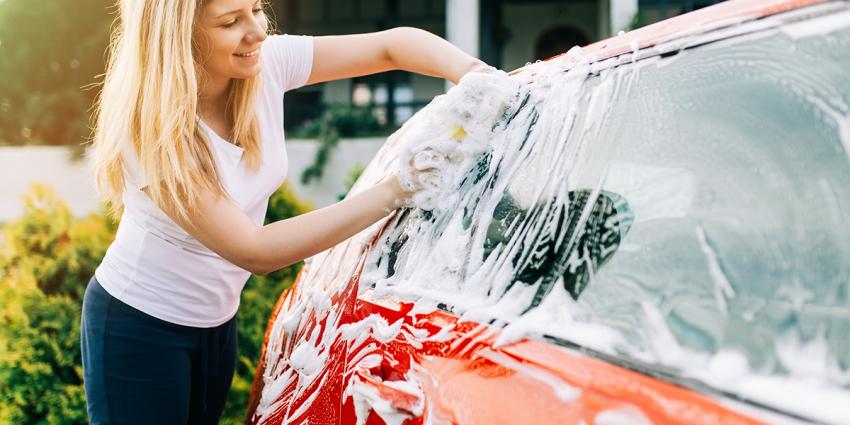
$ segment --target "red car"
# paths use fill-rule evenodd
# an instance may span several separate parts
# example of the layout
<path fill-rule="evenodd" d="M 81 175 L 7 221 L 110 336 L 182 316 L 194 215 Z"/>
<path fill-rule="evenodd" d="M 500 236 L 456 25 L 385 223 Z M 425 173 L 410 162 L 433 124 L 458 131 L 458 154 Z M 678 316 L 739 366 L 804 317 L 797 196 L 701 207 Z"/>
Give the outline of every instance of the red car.
<path fill-rule="evenodd" d="M 740 0 L 723 3 L 627 33 L 515 71 L 510 78 L 518 86 L 486 128 L 488 147 L 460 158 L 454 188 L 430 208 L 404 208 L 355 237 L 309 260 L 293 288 L 282 295 L 271 317 L 246 420 L 250 424 L 440 424 L 717 424 L 804 423 L 850 424 L 850 178 L 850 3 L 807 0 Z M 453 102 L 435 102 L 412 118 L 377 155 L 352 191 L 370 186 L 396 167 L 406 142 L 404 135 Z M 463 144 L 469 127 L 433 128 L 433 135 Z"/>

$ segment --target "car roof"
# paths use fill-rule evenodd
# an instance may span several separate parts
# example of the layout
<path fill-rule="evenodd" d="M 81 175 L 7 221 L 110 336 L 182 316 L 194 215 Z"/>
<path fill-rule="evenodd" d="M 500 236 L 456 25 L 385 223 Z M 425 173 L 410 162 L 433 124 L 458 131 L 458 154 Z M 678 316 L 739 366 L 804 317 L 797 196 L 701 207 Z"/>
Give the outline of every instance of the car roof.
<path fill-rule="evenodd" d="M 753 20 L 813 5 L 831 2 L 828 0 L 730 0 L 671 18 L 589 44 L 581 48 L 582 58 L 590 58 L 591 63 L 652 47 L 688 35 L 697 34 L 747 21 Z M 565 59 L 564 65 L 567 70 L 580 61 L 568 59 L 569 53 L 562 53 L 546 60 Z M 513 74 L 523 72 L 528 66 L 510 72 Z"/>

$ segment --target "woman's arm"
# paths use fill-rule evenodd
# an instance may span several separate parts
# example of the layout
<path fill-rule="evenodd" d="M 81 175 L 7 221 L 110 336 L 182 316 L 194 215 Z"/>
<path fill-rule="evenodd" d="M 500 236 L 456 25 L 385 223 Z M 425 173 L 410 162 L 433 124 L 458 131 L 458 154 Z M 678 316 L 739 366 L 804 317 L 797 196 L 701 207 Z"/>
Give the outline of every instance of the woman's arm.
<path fill-rule="evenodd" d="M 330 248 L 375 223 L 396 208 L 400 200 L 409 195 L 402 190 L 394 176 L 382 181 L 373 187 L 342 201 L 324 208 L 263 226 L 257 226 L 228 198 L 217 198 L 208 191 L 199 196 L 197 208 L 189 213 L 189 221 L 182 221 L 176 216 L 171 217 L 184 229 L 205 246 L 234 264 L 255 274 L 266 274 L 297 262 Z"/>
<path fill-rule="evenodd" d="M 185 221 L 175 216 L 170 217 L 206 247 L 236 265 L 256 274 L 266 274 L 295 263 L 330 248 L 373 224 L 397 208 L 401 200 L 411 195 L 401 188 L 396 177 L 392 175 L 375 186 L 333 205 L 295 217 L 258 227 L 228 198 L 217 198 L 210 192 L 200 193 L 197 206 Z M 470 56 L 446 41 L 425 31 L 412 28 L 398 28 L 376 33 L 315 38 L 313 68 L 308 84 L 398 69 L 445 78 L 456 83 L 463 75 L 472 70 L 489 68 L 486 64 Z"/>
<path fill-rule="evenodd" d="M 447 41 L 426 31 L 409 27 L 400 27 L 384 31 L 372 33 L 348 35 L 315 37 L 312 70 L 308 84 L 372 74 L 392 70 L 402 70 L 446 79 L 456 84 L 467 71 L 493 69 L 479 60 L 469 55 Z"/>

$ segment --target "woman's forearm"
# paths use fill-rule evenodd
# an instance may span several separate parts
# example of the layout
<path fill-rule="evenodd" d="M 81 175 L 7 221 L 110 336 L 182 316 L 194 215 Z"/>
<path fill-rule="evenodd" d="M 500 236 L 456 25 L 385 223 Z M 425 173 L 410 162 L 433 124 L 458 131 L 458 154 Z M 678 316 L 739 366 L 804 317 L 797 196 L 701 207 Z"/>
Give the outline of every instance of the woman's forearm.
<path fill-rule="evenodd" d="M 411 72 L 443 78 L 456 83 L 468 72 L 474 70 L 489 68 L 484 62 L 471 56 L 446 40 L 428 32 L 420 29 L 408 27 L 401 27 L 386 31 L 387 37 L 387 53 L 396 68 Z"/>
<path fill-rule="evenodd" d="M 383 181 L 375 186 L 338 203 L 298 216 L 268 224 L 257 231 L 257 245 L 260 250 L 252 268 L 255 273 L 264 274 L 280 269 L 321 252 L 360 232 L 384 217 L 397 207 L 396 203 L 405 195 L 394 177 Z"/>

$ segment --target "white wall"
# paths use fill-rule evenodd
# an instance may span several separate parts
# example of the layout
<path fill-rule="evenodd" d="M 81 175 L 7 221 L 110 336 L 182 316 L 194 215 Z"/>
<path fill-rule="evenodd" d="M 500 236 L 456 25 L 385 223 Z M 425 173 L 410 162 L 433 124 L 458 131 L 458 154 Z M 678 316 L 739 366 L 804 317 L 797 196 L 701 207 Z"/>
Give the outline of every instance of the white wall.
<path fill-rule="evenodd" d="M 22 197 L 34 182 L 41 182 L 52 186 L 68 204 L 75 215 L 82 216 L 89 212 L 97 210 L 99 204 L 95 195 L 93 174 L 84 160 L 71 161 L 71 151 L 65 147 L 28 146 L 26 147 L 0 147 L 0 223 L 12 220 L 20 216 L 23 211 Z"/>
<path fill-rule="evenodd" d="M 446 0 L 446 39 L 467 53 L 478 58 L 479 52 L 479 39 L 480 35 L 479 28 L 480 21 L 479 4 L 479 0 Z"/>
<path fill-rule="evenodd" d="M 445 38 L 450 42 L 468 54 L 476 58 L 480 56 L 479 52 L 480 48 L 480 17 L 479 0 L 445 0 L 446 10 L 445 16 L 446 22 L 446 33 Z M 453 84 L 449 81 L 445 81 L 444 85 L 446 89 L 450 88 Z"/>
<path fill-rule="evenodd" d="M 368 165 L 371 160 L 386 140 L 385 138 L 363 138 L 359 139 L 342 139 L 336 149 L 333 150 L 324 170 L 323 178 L 319 181 L 304 186 L 300 180 L 301 173 L 313 161 L 318 145 L 315 140 L 295 139 L 287 140 L 287 151 L 289 159 L 288 181 L 295 192 L 300 198 L 313 203 L 316 208 L 329 205 L 337 201 L 337 196 L 345 191 L 345 183 L 352 168 L 357 164 Z"/>
<path fill-rule="evenodd" d="M 0 147 L 0 223 L 16 220 L 24 212 L 21 196 L 27 193 L 32 183 L 43 182 L 55 188 L 59 194 L 68 204 L 75 216 L 79 217 L 98 210 L 100 205 L 94 189 L 93 174 L 84 160 L 72 161 L 69 148 L 32 146 L 27 147 Z M 316 140 L 293 139 L 287 141 L 287 151 L 289 159 L 289 182 L 298 196 L 313 203 L 317 207 L 326 206 L 336 201 L 337 195 L 345 191 L 345 182 L 353 166 L 358 163 L 366 166 L 384 142 L 386 138 L 370 138 L 366 139 L 343 139 L 330 156 L 322 181 L 305 186 L 300 183 L 300 174 L 313 160 L 317 147 Z"/>
<path fill-rule="evenodd" d="M 610 25 L 611 31 L 614 35 L 619 31 L 626 30 L 635 15 L 638 11 L 638 0 L 610 0 Z"/>

